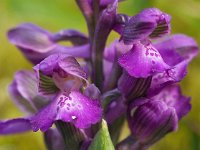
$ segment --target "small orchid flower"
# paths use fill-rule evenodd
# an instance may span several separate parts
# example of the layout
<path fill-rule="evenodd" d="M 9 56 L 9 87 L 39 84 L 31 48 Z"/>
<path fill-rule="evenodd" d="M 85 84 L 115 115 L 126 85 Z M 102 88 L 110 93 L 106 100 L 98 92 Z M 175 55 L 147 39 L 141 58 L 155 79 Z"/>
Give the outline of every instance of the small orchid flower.
<path fill-rule="evenodd" d="M 34 116 L 31 120 L 32 126 L 34 131 L 40 129 L 44 132 L 51 127 L 53 123 L 57 120 L 61 120 L 65 122 L 70 122 L 74 124 L 78 128 L 87 128 L 96 123 L 99 122 L 102 116 L 102 110 L 100 106 L 99 100 L 91 98 L 81 92 L 81 88 L 87 88 L 87 78 L 86 74 L 79 64 L 76 59 L 71 56 L 58 54 L 55 54 L 48 57 L 42 61 L 37 65 L 34 68 L 38 76 L 38 84 L 39 92 L 45 95 L 55 95 L 51 103 L 44 108 Z"/>
<path fill-rule="evenodd" d="M 24 54 L 26 58 L 34 64 L 38 63 L 49 55 L 61 52 L 67 54 L 77 57 L 85 58 L 89 57 L 89 48 L 88 41 L 87 37 L 83 34 L 75 30 L 62 30 L 57 33 L 54 34 L 39 27 L 33 24 L 27 23 L 23 24 L 22 24 L 15 28 L 11 29 L 8 33 L 8 38 L 10 42 L 20 49 L 23 54 Z M 64 46 L 57 44 L 61 41 L 70 41 L 74 46 L 70 47 Z"/>
<path fill-rule="evenodd" d="M 155 142 L 164 136 L 169 132 L 174 131 L 177 129 L 178 125 L 178 121 L 190 111 L 191 107 L 190 102 L 190 98 L 183 96 L 181 92 L 180 87 L 176 85 L 172 85 L 165 88 L 157 95 L 148 99 L 149 98 L 146 98 L 138 99 L 129 106 L 128 111 L 128 118 L 129 126 L 133 135 L 140 143 L 141 144 L 147 144 L 147 145 L 151 144 Z"/>

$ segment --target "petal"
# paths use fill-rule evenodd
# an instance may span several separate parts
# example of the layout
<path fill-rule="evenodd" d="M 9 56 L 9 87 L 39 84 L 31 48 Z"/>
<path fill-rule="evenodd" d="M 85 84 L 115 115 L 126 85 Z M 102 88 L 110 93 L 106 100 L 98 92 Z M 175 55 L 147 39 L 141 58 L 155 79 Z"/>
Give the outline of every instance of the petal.
<path fill-rule="evenodd" d="M 25 49 L 29 49 L 33 50 L 35 49 L 39 52 L 43 53 L 47 52 L 55 47 L 55 45 L 51 38 L 52 34 L 48 32 L 35 25 L 31 24 L 23 24 L 19 26 L 10 30 L 8 33 L 8 37 L 11 43 L 17 46 Z"/>
<path fill-rule="evenodd" d="M 70 122 L 74 124 L 77 128 L 87 128 L 91 126 L 93 124 L 95 124 L 101 120 L 102 116 L 102 110 L 100 106 L 99 101 L 97 100 L 92 99 L 78 92 L 74 91 L 67 96 L 64 93 L 59 95 L 53 102 L 42 110 L 35 116 L 31 119 L 32 126 L 34 131 L 41 130 L 44 132 L 49 128 L 51 127 L 55 120 L 61 120 L 65 122 Z"/>
<path fill-rule="evenodd" d="M 124 71 L 120 78 L 119 77 L 118 84 L 118 88 L 121 93 L 126 97 L 127 101 L 131 101 L 135 99 L 136 98 L 145 96 L 147 91 L 149 88 L 151 84 L 151 77 L 145 78 L 136 78 L 131 76 L 126 72 Z"/>
<path fill-rule="evenodd" d="M 68 55 L 60 54 L 54 54 L 52 55 L 51 55 L 45 59 L 39 64 L 34 67 L 34 69 L 38 75 L 38 79 L 39 91 L 40 92 L 44 94 L 55 94 L 58 90 L 59 89 L 62 91 L 68 91 L 68 92 L 73 89 L 79 89 L 82 85 L 86 85 L 88 83 L 86 79 L 87 77 L 86 73 L 76 60 L 75 58 Z"/>
<path fill-rule="evenodd" d="M 84 91 L 84 95 L 92 98 L 93 99 L 100 99 L 101 93 L 99 89 L 93 84 L 89 84 Z"/>
<path fill-rule="evenodd" d="M 169 107 L 162 101 L 157 100 L 155 101 L 150 100 L 145 103 L 141 104 L 137 107 L 129 107 L 128 114 L 128 122 L 133 135 L 136 136 L 139 141 L 144 144 L 151 144 L 158 140 L 166 134 L 171 131 L 172 131 L 176 130 L 178 122 L 176 114 L 173 108 Z"/>
<path fill-rule="evenodd" d="M 141 42 L 135 43 L 132 49 L 128 52 L 120 57 L 118 61 L 121 67 L 123 67 L 129 74 L 131 76 L 138 78 L 145 78 L 149 76 L 153 75 L 156 73 L 162 72 L 170 68 L 169 67 L 165 62 L 157 50 L 153 47 L 149 41 L 145 41 Z"/>
<path fill-rule="evenodd" d="M 1 135 L 12 134 L 16 134 L 29 131 L 30 129 L 31 131 L 31 126 L 30 121 L 29 119 L 21 118 L 16 118 L 18 119 L 14 119 L 5 121 L 0 121 L 0 133 Z"/>
<path fill-rule="evenodd" d="M 58 120 L 62 120 L 67 122 L 71 122 L 78 128 L 87 128 L 91 126 L 91 124 L 95 124 L 101 120 L 102 114 L 102 110 L 100 106 L 100 104 L 98 100 L 92 99 L 78 92 L 74 91 L 70 93 L 69 97 L 64 96 L 66 95 L 62 95 L 57 99 L 59 99 L 58 106 L 58 113 L 56 119 Z"/>
<path fill-rule="evenodd" d="M 148 90 L 148 96 L 152 96 L 158 94 L 161 90 L 167 86 L 172 84 L 175 83 L 179 82 L 186 76 L 187 72 L 187 67 L 188 65 L 186 61 L 182 61 L 182 62 L 176 65 L 172 68 L 164 72 L 160 73 L 158 73 L 152 77 L 152 80 L 150 88 Z"/>
<path fill-rule="evenodd" d="M 35 64 L 39 63 L 41 61 L 45 58 L 52 54 L 58 53 L 62 53 L 71 55 L 75 57 L 88 58 L 90 55 L 90 51 L 89 44 L 87 44 L 87 38 L 83 35 L 77 31 L 73 30 L 65 30 L 54 35 L 53 35 L 49 32 L 37 26 L 32 24 L 27 23 L 19 26 L 10 30 L 8 33 L 8 37 L 11 43 L 15 45 L 18 47 L 28 60 Z M 55 43 L 61 40 L 70 40 L 76 45 L 83 43 L 85 45 L 71 47 L 63 46 L 57 44 Z M 81 39 L 78 38 L 80 37 Z"/>
<path fill-rule="evenodd" d="M 49 150 L 57 150 L 57 149 L 61 150 L 65 150 L 65 144 L 61 135 L 57 129 L 55 128 L 56 129 L 51 129 L 47 130 L 44 134 L 45 142 Z"/>
<path fill-rule="evenodd" d="M 120 97 L 116 99 L 111 101 L 111 102 L 105 111 L 105 118 L 108 124 L 112 124 L 114 121 L 120 117 L 126 112 L 127 108 L 127 107 L 124 102 L 125 102 L 125 98 L 121 96 Z"/>
<path fill-rule="evenodd" d="M 72 45 L 80 45 L 87 44 L 88 42 L 88 38 L 82 33 L 76 30 L 71 29 L 69 30 L 62 30 L 55 34 L 54 34 L 52 38 L 54 39 L 52 40 L 56 42 L 63 41 L 70 41 L 74 44 Z"/>
<path fill-rule="evenodd" d="M 194 39 L 191 38 L 191 37 L 181 34 L 176 34 L 171 36 L 170 36 L 167 38 L 166 38 L 155 44 L 155 46 L 159 51 L 163 57 L 167 64 L 171 65 L 175 65 L 180 62 L 180 61 L 185 60 L 191 61 L 196 55 L 197 57 L 198 51 L 198 46 Z"/>
<path fill-rule="evenodd" d="M 125 26 L 122 35 L 121 39 L 127 44 L 133 43 L 134 42 L 138 40 L 142 40 L 148 37 L 148 36 L 152 38 L 159 37 L 169 33 L 170 31 L 170 16 L 160 11 L 159 9 L 155 8 L 147 8 L 149 9 L 144 9 L 143 11 L 129 19 L 128 23 Z"/>
<path fill-rule="evenodd" d="M 63 58 L 61 61 L 60 60 L 58 64 L 61 69 L 67 73 L 78 78 L 82 79 L 84 81 L 82 82 L 87 82 L 87 75 L 81 67 L 80 65 L 74 57 L 67 57 Z"/>
<path fill-rule="evenodd" d="M 130 18 L 128 15 L 124 14 L 117 14 L 115 21 L 115 23 L 113 29 L 115 31 L 121 35 L 123 32 L 123 30 L 125 26 L 128 22 Z"/>
<path fill-rule="evenodd" d="M 180 87 L 178 85 L 174 84 L 175 85 L 168 86 L 162 90 L 159 94 L 152 98 L 154 99 L 158 99 L 163 101 L 169 106 L 175 108 L 179 120 L 188 113 L 191 109 L 190 98 L 188 97 L 186 97 L 182 95 Z"/>
<path fill-rule="evenodd" d="M 9 93 L 10 93 L 12 98 L 16 104 L 22 111 L 30 113 L 34 113 L 36 110 L 35 106 L 34 105 L 33 100 L 37 95 L 37 89 L 36 78 L 33 72 L 29 71 L 22 70 L 24 71 L 18 71 L 15 75 L 14 81 L 13 81 L 9 87 Z"/>
<path fill-rule="evenodd" d="M 116 58 L 117 58 L 121 55 L 124 54 L 129 51 L 132 47 L 132 45 L 126 45 L 122 42 L 120 42 L 116 40 L 117 41 L 112 42 L 109 46 L 105 48 L 104 53 L 104 59 L 111 62 L 114 62 Z"/>
<path fill-rule="evenodd" d="M 31 126 L 33 131 L 35 132 L 39 130 L 39 128 L 42 132 L 46 132 L 53 124 L 57 114 L 55 113 L 57 113 L 56 108 L 56 101 L 51 102 L 49 105 L 48 105 L 43 108 L 34 116 L 30 119 Z"/>

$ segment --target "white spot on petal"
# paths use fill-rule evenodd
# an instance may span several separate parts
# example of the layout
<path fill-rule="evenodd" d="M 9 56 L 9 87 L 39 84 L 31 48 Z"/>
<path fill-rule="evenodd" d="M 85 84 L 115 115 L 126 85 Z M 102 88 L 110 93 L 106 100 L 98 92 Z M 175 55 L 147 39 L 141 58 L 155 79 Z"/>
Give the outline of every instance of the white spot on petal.
<path fill-rule="evenodd" d="M 77 118 L 76 116 L 72 116 L 72 118 L 73 120 Z"/>

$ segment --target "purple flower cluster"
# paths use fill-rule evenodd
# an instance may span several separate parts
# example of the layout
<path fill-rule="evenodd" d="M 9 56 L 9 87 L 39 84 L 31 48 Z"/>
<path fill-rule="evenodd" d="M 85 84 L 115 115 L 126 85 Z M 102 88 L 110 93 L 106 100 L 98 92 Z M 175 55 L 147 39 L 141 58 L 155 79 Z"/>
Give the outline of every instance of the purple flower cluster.
<path fill-rule="evenodd" d="M 59 147 L 62 149 L 90 149 L 90 144 L 93 140 L 96 133 L 99 129 L 99 124 L 103 118 L 107 121 L 110 135 L 116 149 L 128 149 L 133 150 L 146 149 L 166 135 L 168 133 L 177 129 L 179 120 L 191 110 L 190 98 L 183 96 L 179 85 L 177 84 L 187 75 L 187 66 L 198 53 L 198 47 L 196 43 L 192 38 L 182 34 L 170 35 L 170 16 L 156 8 L 148 8 L 133 16 L 129 16 L 117 13 L 118 0 L 102 0 L 98 1 L 86 0 L 76 0 L 87 22 L 89 34 L 87 36 L 75 30 L 62 30 L 56 33 L 52 33 L 32 24 L 28 23 L 23 24 L 11 29 L 8 33 L 8 37 L 11 43 L 15 45 L 34 66 L 32 71 L 23 70 L 16 73 L 13 81 L 9 88 L 10 95 L 18 107 L 28 115 L 23 118 L 19 118 L 0 122 L 0 134 L 8 134 L 24 132 L 32 129 L 35 132 L 40 129 L 45 135 L 45 139 L 48 148 L 54 150 Z M 118 140 L 123 124 L 127 120 L 131 131 L 130 136 L 118 143 Z M 120 38 L 111 43 L 110 46 L 106 47 L 106 41 L 111 31 L 119 32 Z M 69 47 L 58 44 L 60 41 L 69 41 L 73 45 Z"/>

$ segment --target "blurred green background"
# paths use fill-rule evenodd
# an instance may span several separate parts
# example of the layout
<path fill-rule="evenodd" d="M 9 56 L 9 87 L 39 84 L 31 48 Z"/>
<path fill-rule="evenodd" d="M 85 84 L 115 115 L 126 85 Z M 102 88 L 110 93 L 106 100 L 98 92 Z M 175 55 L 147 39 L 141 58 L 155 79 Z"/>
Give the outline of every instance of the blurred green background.
<path fill-rule="evenodd" d="M 87 29 L 83 18 L 74 0 L 0 0 L 0 119 L 4 119 L 18 117 L 23 115 L 13 103 L 10 98 L 7 91 L 7 87 L 13 78 L 15 72 L 20 69 L 31 69 L 32 65 L 28 62 L 16 48 L 8 42 L 6 32 L 11 28 L 23 22 L 31 22 L 36 24 L 53 32 L 55 32 L 63 28 L 74 28 L 86 33 Z M 184 118 L 181 122 L 177 132 L 168 135 L 154 146 L 150 150 L 200 150 L 200 71 L 200 57 L 198 57 L 190 64 L 188 74 L 187 76 L 181 84 L 185 95 L 192 96 L 192 102 L 193 108 L 189 115 Z M 134 15 L 142 9 L 148 7 L 157 7 L 168 13 L 172 16 L 172 33 L 183 33 L 193 37 L 200 43 L 200 0 L 128 0 L 119 4 L 119 12 Z M 0 136 L 0 150 L 44 150 L 43 138 L 41 133 L 34 133 L 30 132 L 25 134 L 4 136 Z M 117 34 L 112 34 L 111 40 Z"/>

